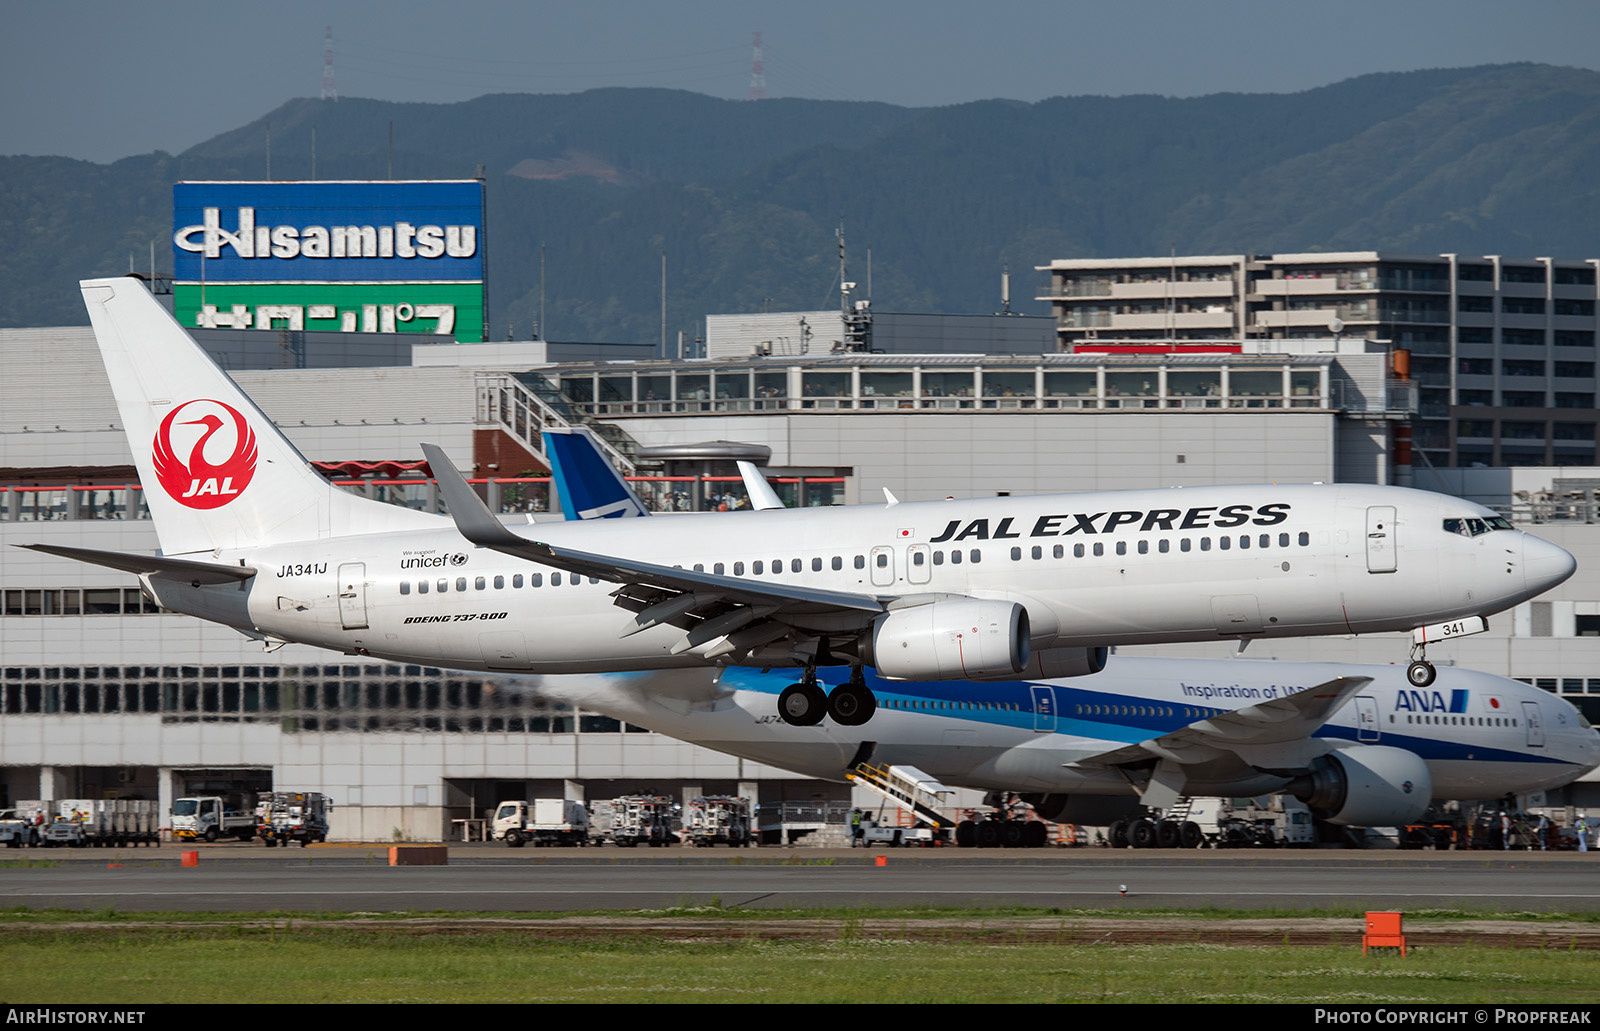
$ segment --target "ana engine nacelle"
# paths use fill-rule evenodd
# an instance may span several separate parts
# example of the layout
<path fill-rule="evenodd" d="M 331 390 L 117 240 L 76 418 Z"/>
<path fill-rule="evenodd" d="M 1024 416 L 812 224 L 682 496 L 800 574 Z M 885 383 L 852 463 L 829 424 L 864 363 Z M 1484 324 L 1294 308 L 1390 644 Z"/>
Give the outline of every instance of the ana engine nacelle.
<path fill-rule="evenodd" d="M 1394 747 L 1367 745 L 1335 751 L 1316 760 L 1309 774 L 1294 779 L 1285 790 L 1307 804 L 1317 817 L 1336 824 L 1365 827 L 1378 826 L 1397 826 L 1416 821 L 1428 807 L 1432 796 L 1430 774 L 1422 758 L 1412 752 Z"/>
<path fill-rule="evenodd" d="M 1029 660 L 1030 626 L 1026 608 L 1013 602 L 970 598 L 954 598 L 892 610 L 877 618 L 869 632 L 870 662 L 881 676 L 895 681 L 1010 678 L 1022 673 Z"/>

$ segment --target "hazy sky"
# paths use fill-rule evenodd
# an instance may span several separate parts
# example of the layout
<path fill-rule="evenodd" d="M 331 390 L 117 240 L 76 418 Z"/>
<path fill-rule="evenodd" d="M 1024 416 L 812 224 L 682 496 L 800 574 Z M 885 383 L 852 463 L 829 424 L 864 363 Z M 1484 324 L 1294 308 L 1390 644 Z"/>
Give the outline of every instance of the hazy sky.
<path fill-rule="evenodd" d="M 1221 92 L 1295 92 L 1371 72 L 1523 61 L 1600 68 L 1600 2 L 1589 0 L 1344 0 L 1333 3 L 1251 0 L 1052 0 L 874 2 L 870 0 L 590 0 L 576 4 L 501 0 L 278 0 L 272 3 L 82 0 L 0 0 L 7 40 L 0 66 L 0 154 L 52 154 L 104 161 L 160 149 L 175 153 L 260 116 L 288 99 L 320 94 L 325 28 L 332 27 L 339 95 L 445 103 L 498 92 L 569 92 L 605 86 L 670 87 L 737 99 L 750 93 L 753 31 L 762 32 L 767 95 L 886 101 L 909 106 L 934 106 L 995 97 L 1034 100 L 1059 95 L 1153 93 L 1184 96 Z"/>

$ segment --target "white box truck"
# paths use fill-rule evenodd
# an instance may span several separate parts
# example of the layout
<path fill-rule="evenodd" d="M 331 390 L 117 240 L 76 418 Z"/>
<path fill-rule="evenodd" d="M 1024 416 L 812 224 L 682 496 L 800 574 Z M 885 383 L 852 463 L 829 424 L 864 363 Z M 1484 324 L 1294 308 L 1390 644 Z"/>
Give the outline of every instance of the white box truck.
<path fill-rule="evenodd" d="M 545 799 L 503 801 L 497 805 L 491 828 L 491 839 L 504 841 L 511 847 L 521 847 L 528 842 L 541 846 L 554 845 L 581 846 L 587 844 L 589 833 L 589 815 L 582 802 L 568 799 L 547 798 Z"/>

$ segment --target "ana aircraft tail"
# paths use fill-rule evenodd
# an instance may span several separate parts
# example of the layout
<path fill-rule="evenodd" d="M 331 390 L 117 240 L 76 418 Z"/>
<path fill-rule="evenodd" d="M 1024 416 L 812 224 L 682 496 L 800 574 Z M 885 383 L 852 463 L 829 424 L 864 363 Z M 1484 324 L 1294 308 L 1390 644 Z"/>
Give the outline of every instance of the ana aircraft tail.
<path fill-rule="evenodd" d="M 84 280 L 80 285 L 164 554 L 171 555 L 439 525 L 439 517 L 364 499 L 331 486 L 135 278 Z"/>
<path fill-rule="evenodd" d="M 549 458 L 565 518 L 570 520 L 648 516 L 650 512 L 595 442 L 591 431 L 583 427 L 548 429 L 543 434 L 546 454 Z"/>

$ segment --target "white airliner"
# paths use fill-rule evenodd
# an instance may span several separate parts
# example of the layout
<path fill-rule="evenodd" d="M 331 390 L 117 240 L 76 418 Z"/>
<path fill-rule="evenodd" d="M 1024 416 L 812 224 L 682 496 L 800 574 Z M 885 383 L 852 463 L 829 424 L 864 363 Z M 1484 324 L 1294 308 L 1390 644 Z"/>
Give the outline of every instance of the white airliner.
<path fill-rule="evenodd" d="M 858 764 L 912 766 L 945 785 L 1018 792 L 1049 820 L 1103 826 L 1146 805 L 1166 811 L 1181 796 L 1297 795 L 1323 820 L 1355 826 L 1394 826 L 1416 821 L 1432 799 L 1490 799 L 1562 786 L 1600 765 L 1600 736 L 1571 703 L 1518 681 L 1447 666 L 1429 688 L 1413 687 L 1399 666 L 1113 656 L 1102 672 L 1067 680 L 990 683 L 870 681 L 881 708 L 869 727 L 789 727 L 772 714 L 774 700 L 790 676 L 736 668 L 720 675 L 686 670 L 536 679 L 540 693 L 680 739 L 820 779 L 840 781 Z"/>
<path fill-rule="evenodd" d="M 1435 676 L 1422 651 L 1429 640 L 1485 629 L 1485 619 L 1568 578 L 1573 557 L 1480 506 L 1438 494 L 1361 484 L 1224 486 L 739 513 L 708 519 L 601 520 L 508 527 L 489 512 L 437 447 L 423 445 L 455 520 L 359 498 L 326 482 L 135 278 L 88 280 L 81 287 L 161 544 L 159 557 L 46 546 L 37 549 L 136 573 L 162 606 L 230 626 L 271 646 L 290 641 L 399 661 L 508 672 L 596 672 L 718 665 L 804 670 L 778 699 L 782 719 L 798 725 L 866 723 L 876 706 L 862 667 L 892 681 L 1050 679 L 1100 670 L 1110 645 L 1413 630 L 1412 679 L 1423 687 Z M 852 677 L 826 694 L 816 683 L 816 666 L 851 665 Z"/>

